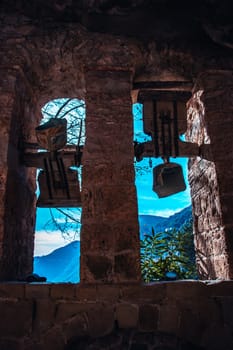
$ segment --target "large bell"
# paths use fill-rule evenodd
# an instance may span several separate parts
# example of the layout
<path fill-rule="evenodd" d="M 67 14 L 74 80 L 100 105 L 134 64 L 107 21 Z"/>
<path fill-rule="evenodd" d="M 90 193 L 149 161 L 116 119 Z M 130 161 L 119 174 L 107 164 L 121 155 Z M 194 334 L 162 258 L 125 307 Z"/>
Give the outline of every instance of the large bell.
<path fill-rule="evenodd" d="M 165 162 L 167 163 L 159 165 L 153 168 L 153 191 L 157 193 L 158 197 L 161 198 L 166 197 L 185 190 L 187 188 L 186 187 L 183 175 L 182 168 L 179 164 L 175 163 Z"/>

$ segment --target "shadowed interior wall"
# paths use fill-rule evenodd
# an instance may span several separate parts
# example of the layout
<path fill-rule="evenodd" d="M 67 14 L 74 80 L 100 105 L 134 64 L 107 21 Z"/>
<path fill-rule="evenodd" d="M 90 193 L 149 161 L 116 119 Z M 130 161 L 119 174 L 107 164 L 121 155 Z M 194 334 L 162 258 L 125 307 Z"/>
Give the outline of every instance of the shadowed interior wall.
<path fill-rule="evenodd" d="M 33 122 L 32 123 L 31 112 L 32 108 L 28 107 L 30 103 L 31 96 L 25 86 L 25 82 L 21 73 L 16 70 L 8 71 L 7 81 L 9 83 L 3 87 L 7 93 L 4 100 L 2 105 L 7 104 L 7 109 L 3 108 L 1 135 L 4 145 L 1 149 L 2 155 L 1 161 L 4 162 L 4 170 L 1 175 L 5 178 L 4 223 L 1 227 L 3 231 L 3 249 L 1 257 L 0 271 L 1 279 L 10 280 L 15 280 L 23 278 L 33 270 L 34 231 L 35 221 L 35 171 L 25 167 L 22 163 L 23 142 L 28 138 Z M 26 121 L 30 119 L 30 124 Z"/>

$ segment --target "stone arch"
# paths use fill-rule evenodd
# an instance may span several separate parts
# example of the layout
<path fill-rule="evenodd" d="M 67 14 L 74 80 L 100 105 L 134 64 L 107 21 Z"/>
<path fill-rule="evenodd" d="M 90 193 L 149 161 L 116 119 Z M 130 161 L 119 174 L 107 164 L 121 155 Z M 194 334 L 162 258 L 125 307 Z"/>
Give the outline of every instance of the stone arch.
<path fill-rule="evenodd" d="M 33 262 L 35 216 L 35 179 L 36 175 L 35 168 L 25 167 L 24 160 L 24 154 L 28 144 L 36 143 L 35 129 L 41 118 L 41 108 L 45 101 L 57 96 L 74 97 L 84 96 L 84 91 L 82 67 L 74 66 L 72 59 L 66 58 L 70 65 L 66 70 L 62 65 L 62 60 L 59 55 L 55 61 L 51 38 L 47 44 L 52 46 L 45 55 L 46 45 L 38 48 L 33 41 L 28 40 L 24 46 L 18 45 L 15 51 L 6 50 L 6 56 L 11 64 L 18 63 L 14 68 L 1 69 L 3 80 L 1 86 L 1 95 L 2 113 L 4 121 L 1 131 L 2 153 L 1 163 L 2 195 L 1 229 L 0 260 L 0 280 L 23 280 L 28 274 L 32 273 Z M 15 56 L 9 56 L 9 52 Z"/>
<path fill-rule="evenodd" d="M 194 223 L 195 243 L 197 262 L 197 266 L 200 279 L 215 279 L 219 278 L 228 279 L 232 277 L 232 237 L 231 206 L 228 205 L 232 199 L 229 189 L 232 182 L 232 151 L 224 152 L 224 147 L 221 140 L 221 131 L 225 129 L 226 137 L 223 143 L 225 146 L 230 143 L 232 116 L 231 108 L 232 102 L 229 97 L 232 84 L 231 71 L 210 70 L 198 75 L 195 79 L 195 85 L 190 81 L 186 81 L 190 86 L 193 95 L 187 105 L 188 112 L 187 121 L 186 141 L 197 147 L 191 147 L 188 156 L 190 158 L 189 165 L 189 179 L 191 190 Z M 165 80 L 156 81 L 157 77 L 147 73 L 146 75 L 138 76 L 135 82 L 135 87 L 148 89 L 168 84 Z M 179 85 L 184 77 L 174 73 L 170 75 L 174 85 L 179 91 Z M 138 92 L 135 90 L 134 99 Z"/>

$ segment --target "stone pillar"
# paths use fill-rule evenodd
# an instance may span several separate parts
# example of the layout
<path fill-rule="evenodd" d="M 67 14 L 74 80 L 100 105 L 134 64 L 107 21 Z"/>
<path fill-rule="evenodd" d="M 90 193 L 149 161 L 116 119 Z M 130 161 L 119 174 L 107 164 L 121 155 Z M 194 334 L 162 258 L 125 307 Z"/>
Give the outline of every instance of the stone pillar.
<path fill-rule="evenodd" d="M 136 191 L 134 181 L 135 176 L 133 162 L 134 153 L 133 146 L 133 124 L 131 98 L 131 72 L 122 70 L 110 70 L 92 69 L 86 71 L 86 141 L 83 158 L 82 187 L 82 201 L 83 205 L 81 239 L 81 282 L 88 283 L 104 282 L 108 283 L 127 282 L 140 282 L 140 247 Z"/>
<path fill-rule="evenodd" d="M 209 143 L 212 155 L 210 161 L 199 158 L 191 160 L 190 165 L 190 182 L 194 217 L 195 241 L 197 260 L 197 265 L 201 279 L 229 278 L 233 278 L 233 168 L 233 145 L 232 141 L 233 129 L 233 100 L 232 96 L 233 86 L 233 77 L 232 72 L 226 71 L 209 71 L 200 75 L 195 88 L 195 92 L 189 106 L 191 111 L 189 115 L 191 141 L 196 142 L 200 145 Z"/>
<path fill-rule="evenodd" d="M 34 203 L 35 193 L 35 175 L 34 171 L 24 167 L 20 160 L 20 143 L 25 133 L 23 126 L 25 123 L 29 129 L 29 119 L 29 115 L 25 116 L 25 105 L 30 98 L 28 93 L 25 89 L 25 85 L 22 77 L 17 70 L 8 70 L 5 68 L 1 75 L 2 79 L 1 84 L 0 101 L 1 105 L 0 152 L 1 152 L 0 163 L 1 170 L 0 181 L 0 280 L 15 280 L 23 277 L 32 272 L 33 264 L 34 234 L 35 212 Z M 26 124 L 24 120 L 27 116 L 28 118 Z"/>
<path fill-rule="evenodd" d="M 5 199 L 7 176 L 7 157 L 9 138 L 9 134 L 11 119 L 14 103 L 14 97 L 6 88 L 6 80 L 4 80 L 5 75 L 0 74 L 3 78 L 0 83 L 1 84 L 0 103 L 1 107 L 0 128 L 0 280 L 2 273 L 2 264 L 4 247 L 3 243 L 4 239 L 4 227 L 5 205 Z"/>

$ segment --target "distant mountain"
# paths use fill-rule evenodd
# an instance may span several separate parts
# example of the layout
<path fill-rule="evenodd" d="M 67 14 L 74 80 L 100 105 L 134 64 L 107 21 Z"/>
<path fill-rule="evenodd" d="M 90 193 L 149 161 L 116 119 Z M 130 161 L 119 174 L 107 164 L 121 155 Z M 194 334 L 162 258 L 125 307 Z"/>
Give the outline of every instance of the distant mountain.
<path fill-rule="evenodd" d="M 192 209 L 191 206 L 188 207 L 173 215 L 167 218 L 163 217 L 148 215 L 140 215 L 139 217 L 140 235 L 141 240 L 145 234 L 151 234 L 152 227 L 154 228 L 155 232 L 161 232 L 166 231 L 164 230 L 171 227 L 174 228 L 179 229 L 187 222 L 192 218 Z"/>
<path fill-rule="evenodd" d="M 74 241 L 63 247 L 55 250 L 47 256 L 34 257 L 34 273 L 46 277 L 48 282 L 68 282 L 77 283 L 80 279 L 79 275 L 80 265 L 79 259 L 80 259 L 80 241 Z M 162 232 L 166 229 L 171 227 L 179 229 L 188 221 L 191 219 L 192 215 L 191 206 L 167 218 L 157 216 L 145 215 L 139 215 L 140 233 L 141 240 L 145 234 L 150 234 L 153 227 L 156 232 Z"/>
<path fill-rule="evenodd" d="M 47 282 L 69 282 L 76 283 L 80 280 L 79 276 L 80 264 L 79 260 L 80 256 L 80 241 L 74 241 L 61 248 L 56 249 L 51 253 L 45 256 L 34 257 L 34 273 L 38 274 L 39 276 L 43 276 L 47 278 Z"/>

